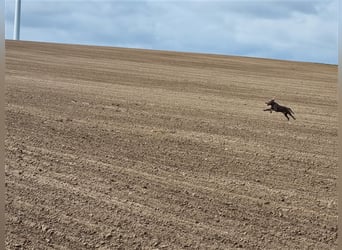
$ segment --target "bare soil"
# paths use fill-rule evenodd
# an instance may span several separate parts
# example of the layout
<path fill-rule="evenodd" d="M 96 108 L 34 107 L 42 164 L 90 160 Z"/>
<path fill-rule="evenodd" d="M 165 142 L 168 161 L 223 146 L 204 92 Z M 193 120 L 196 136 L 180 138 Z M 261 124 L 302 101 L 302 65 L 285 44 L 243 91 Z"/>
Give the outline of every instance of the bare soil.
<path fill-rule="evenodd" d="M 273 249 L 337 249 L 337 66 L 318 64 L 226 56 L 102 47 L 68 45 L 19 41 L 6 41 L 6 177 L 7 196 L 6 205 L 6 249 Z M 292 107 L 297 119 L 288 121 L 282 114 L 265 112 L 266 103 L 273 96 L 281 104 Z"/>

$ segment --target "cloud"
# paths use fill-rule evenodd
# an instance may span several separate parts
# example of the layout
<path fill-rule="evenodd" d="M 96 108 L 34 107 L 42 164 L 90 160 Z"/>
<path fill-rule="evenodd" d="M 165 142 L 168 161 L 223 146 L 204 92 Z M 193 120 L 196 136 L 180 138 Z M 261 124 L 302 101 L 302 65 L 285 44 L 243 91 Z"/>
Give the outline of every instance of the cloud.
<path fill-rule="evenodd" d="M 259 2 L 253 1 L 249 3 L 238 3 L 232 4 L 231 9 L 232 10 L 247 18 L 252 18 L 273 19 L 271 20 L 278 19 L 286 19 L 291 17 L 293 13 L 312 14 L 317 14 L 317 10 L 315 2 L 304 3 L 304 2 L 279 2 L 274 1 L 266 2 L 265 1 Z"/>
<path fill-rule="evenodd" d="M 242 0 L 238 1 L 220 0 L 213 1 L 195 0 L 155 0 L 101 1 L 89 0 L 85 1 L 71 0 L 27 0 L 22 2 L 22 21 L 21 38 L 25 40 L 104 45 L 179 51 L 214 53 L 235 55 L 265 57 L 283 59 L 332 63 L 337 63 L 337 46 L 338 0 L 321 0 L 317 1 L 301 0 L 266 0 L 252 1 Z M 11 38 L 13 33 L 13 15 L 14 5 L 12 0 L 6 0 L 6 38 Z"/>
<path fill-rule="evenodd" d="M 255 50 L 249 53 L 250 56 L 268 57 L 278 57 L 291 60 L 303 60 L 312 61 L 332 63 L 337 63 L 337 18 L 328 18 L 337 16 L 336 8 L 337 2 L 331 1 L 328 5 L 324 5 L 315 6 L 318 12 L 316 14 L 310 12 L 302 13 L 295 11 L 291 14 L 291 18 L 285 19 L 266 19 L 262 18 L 253 20 L 249 25 L 245 25 L 244 19 L 239 22 L 237 31 L 235 34 L 239 43 L 244 44 L 251 48 L 255 45 Z"/>

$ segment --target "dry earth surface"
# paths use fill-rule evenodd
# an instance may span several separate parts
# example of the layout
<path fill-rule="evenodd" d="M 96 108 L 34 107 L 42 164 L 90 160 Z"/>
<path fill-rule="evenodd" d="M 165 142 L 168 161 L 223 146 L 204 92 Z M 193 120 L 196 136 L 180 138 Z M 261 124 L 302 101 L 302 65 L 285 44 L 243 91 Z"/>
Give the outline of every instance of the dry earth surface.
<path fill-rule="evenodd" d="M 333 249 L 337 247 L 337 78 L 337 65 L 329 65 L 226 56 L 28 42 L 6 41 L 6 185 L 7 189 L 6 212 L 6 249 L 273 249 Z M 263 112 L 266 101 L 275 96 L 280 103 L 292 107 L 298 120 L 287 121 L 282 114 Z"/>

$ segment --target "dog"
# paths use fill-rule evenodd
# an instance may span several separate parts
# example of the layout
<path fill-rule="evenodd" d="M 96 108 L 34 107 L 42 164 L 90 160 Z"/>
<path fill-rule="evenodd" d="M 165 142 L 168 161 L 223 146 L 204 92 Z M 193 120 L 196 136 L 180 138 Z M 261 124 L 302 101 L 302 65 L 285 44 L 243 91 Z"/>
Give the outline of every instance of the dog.
<path fill-rule="evenodd" d="M 273 112 L 271 111 L 279 112 L 283 113 L 285 117 L 289 120 L 288 114 L 289 115 L 295 120 L 297 119 L 291 114 L 295 114 L 294 113 L 291 108 L 284 106 L 282 106 L 275 102 L 275 99 L 273 99 L 265 103 L 272 108 L 264 109 L 264 111 L 270 111 L 271 114 Z"/>

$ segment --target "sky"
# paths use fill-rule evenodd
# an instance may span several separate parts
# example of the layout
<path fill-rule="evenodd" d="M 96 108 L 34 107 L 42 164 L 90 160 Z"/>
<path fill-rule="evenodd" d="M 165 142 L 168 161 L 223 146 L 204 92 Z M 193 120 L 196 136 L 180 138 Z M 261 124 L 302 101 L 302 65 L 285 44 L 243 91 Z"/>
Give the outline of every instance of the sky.
<path fill-rule="evenodd" d="M 332 64 L 338 64 L 338 33 L 339 5 L 338 0 L 22 0 L 20 40 L 94 45 L 162 50 L 230 55 Z M 13 31 L 15 0 L 5 0 L 5 39 L 13 39 Z"/>

